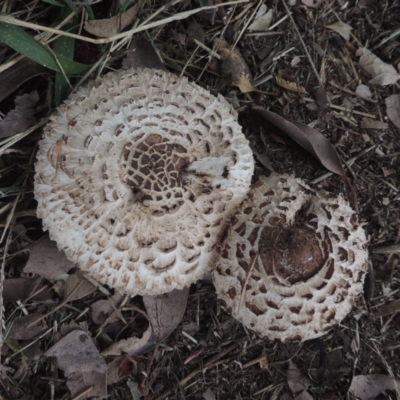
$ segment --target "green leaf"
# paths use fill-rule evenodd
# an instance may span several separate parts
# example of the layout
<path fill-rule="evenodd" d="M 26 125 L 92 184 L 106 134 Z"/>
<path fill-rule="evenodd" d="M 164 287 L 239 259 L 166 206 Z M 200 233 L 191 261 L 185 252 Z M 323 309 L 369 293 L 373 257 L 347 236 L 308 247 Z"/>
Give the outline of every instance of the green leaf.
<path fill-rule="evenodd" d="M 75 43 L 75 39 L 70 37 L 64 36 L 60 36 L 55 42 L 55 51 L 60 57 L 60 55 L 70 59 L 72 59 L 74 55 Z M 69 92 L 70 86 L 63 73 L 59 72 L 56 72 L 55 79 L 55 103 L 58 107 L 61 103 L 67 96 Z M 67 6 L 61 10 L 60 17 L 62 19 L 66 18 L 71 11 Z M 71 27 L 72 23 L 70 23 L 64 28 L 68 29 Z"/>
<path fill-rule="evenodd" d="M 22 29 L 20 27 L 0 21 L 0 41 L 4 42 L 7 45 L 28 58 L 54 71 L 61 72 L 61 70 L 55 59 L 54 55 L 52 53 L 47 47 L 36 40 Z M 61 55 L 56 55 L 59 61 L 66 74 L 79 74 L 87 70 L 90 66 L 76 62 Z"/>

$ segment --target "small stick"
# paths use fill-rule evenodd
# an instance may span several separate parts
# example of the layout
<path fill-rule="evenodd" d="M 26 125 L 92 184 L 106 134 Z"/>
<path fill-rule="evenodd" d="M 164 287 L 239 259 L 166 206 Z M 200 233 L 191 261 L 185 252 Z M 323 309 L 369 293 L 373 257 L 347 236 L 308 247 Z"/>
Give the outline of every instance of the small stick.
<path fill-rule="evenodd" d="M 237 313 L 239 313 L 240 309 L 242 306 L 244 299 L 246 288 L 247 285 L 249 281 L 250 277 L 255 265 L 257 259 L 257 255 L 255 255 L 254 259 L 248 271 L 247 270 L 246 278 L 245 282 L 243 286 L 240 301 L 237 309 Z"/>

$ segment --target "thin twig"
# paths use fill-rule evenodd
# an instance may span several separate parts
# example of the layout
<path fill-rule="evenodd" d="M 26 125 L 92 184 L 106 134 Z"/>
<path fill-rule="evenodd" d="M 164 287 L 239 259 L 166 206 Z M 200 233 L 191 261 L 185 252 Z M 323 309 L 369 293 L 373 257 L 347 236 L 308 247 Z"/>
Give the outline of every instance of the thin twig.
<path fill-rule="evenodd" d="M 294 20 L 286 3 L 285 0 L 281 0 L 291 21 L 298 37 L 301 43 L 305 53 L 308 59 L 314 73 L 317 78 L 320 85 L 321 85 L 322 87 L 323 83 L 317 71 L 313 61 L 310 55 L 304 42 L 300 32 Z"/>

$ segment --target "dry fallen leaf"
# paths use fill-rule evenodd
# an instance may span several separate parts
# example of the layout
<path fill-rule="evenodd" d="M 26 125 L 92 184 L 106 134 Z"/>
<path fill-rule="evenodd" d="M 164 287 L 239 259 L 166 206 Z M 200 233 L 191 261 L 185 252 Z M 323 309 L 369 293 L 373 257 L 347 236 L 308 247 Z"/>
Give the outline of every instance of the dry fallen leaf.
<path fill-rule="evenodd" d="M 34 280 L 26 278 L 14 278 L 12 279 L 6 279 L 3 283 L 3 302 L 11 301 L 15 301 L 19 300 L 22 301 L 28 299 L 40 302 L 52 299 L 52 292 L 50 288 L 46 285 L 37 280 Z"/>
<path fill-rule="evenodd" d="M 295 82 L 288 81 L 279 76 L 276 76 L 276 81 L 278 85 L 288 90 L 293 91 L 300 93 L 307 94 L 307 92 L 305 88 L 299 84 Z"/>
<path fill-rule="evenodd" d="M 44 354 L 49 357 L 52 356 L 56 357 L 59 368 L 63 370 L 67 375 L 78 372 L 97 372 L 104 373 L 108 370 L 106 364 L 103 358 L 100 354 L 89 335 L 85 332 L 81 330 L 75 330 L 65 336 L 47 351 Z"/>
<path fill-rule="evenodd" d="M 349 40 L 352 27 L 351 27 L 347 24 L 341 21 L 337 21 L 336 23 L 326 26 L 326 28 L 333 30 L 341 35 L 345 40 Z"/>
<path fill-rule="evenodd" d="M 58 250 L 56 242 L 50 240 L 47 235 L 36 242 L 32 249 L 29 259 L 24 269 L 24 273 L 34 273 L 42 277 L 50 280 L 67 279 L 69 270 L 74 267 L 74 263 L 67 259 L 64 253 Z"/>
<path fill-rule="evenodd" d="M 398 393 L 400 392 L 400 380 L 395 378 L 388 375 L 380 374 L 372 374 L 370 375 L 358 375 L 353 377 L 349 391 L 354 396 L 359 400 L 374 400 L 379 394 L 383 393 L 388 390 L 395 391 Z"/>
<path fill-rule="evenodd" d="M 37 91 L 30 92 L 32 93 L 17 96 L 14 101 L 16 107 L 8 113 L 6 117 L 2 120 L 0 120 L 0 137 L 7 137 L 23 131 L 30 125 L 35 121 L 34 114 L 35 116 L 35 106 L 39 98 Z"/>
<path fill-rule="evenodd" d="M 166 70 L 165 66 L 161 61 L 154 48 L 150 41 L 143 39 L 137 39 L 133 38 L 126 56 L 122 62 L 122 66 L 124 69 L 135 68 L 153 68 L 157 69 Z"/>
<path fill-rule="evenodd" d="M 400 95 L 391 95 L 385 99 L 387 116 L 390 120 L 396 127 L 400 129 Z"/>
<path fill-rule="evenodd" d="M 119 306 L 124 296 L 117 292 L 116 294 L 109 299 L 105 300 L 100 300 L 94 303 L 90 306 L 91 310 L 91 317 L 94 322 L 99 325 L 103 324 L 109 317 L 108 323 L 112 323 L 119 319 L 115 313 L 115 309 Z M 114 314 L 114 318 L 113 319 L 112 314 Z"/>
<path fill-rule="evenodd" d="M 377 318 L 384 317 L 386 316 L 394 313 L 400 311 L 400 300 L 396 300 L 391 302 L 390 303 L 384 304 L 375 309 L 375 311 L 371 314 L 371 318 Z"/>
<path fill-rule="evenodd" d="M 389 126 L 388 123 L 382 122 L 384 121 L 374 120 L 370 118 L 364 117 L 362 120 L 361 124 L 361 128 L 368 129 L 379 129 L 381 130 L 388 129 Z"/>
<path fill-rule="evenodd" d="M 85 278 L 85 274 L 81 271 L 79 271 L 73 275 L 69 276 L 65 284 L 64 291 L 64 301 L 66 300 L 69 302 L 77 300 L 85 297 L 92 293 L 96 290 L 96 286 L 95 286 Z"/>
<path fill-rule="evenodd" d="M 35 339 L 46 331 L 48 327 L 45 321 L 41 320 L 36 324 L 28 328 L 27 329 L 27 325 L 36 320 L 40 319 L 41 315 L 39 314 L 30 314 L 28 315 L 14 318 L 11 323 L 11 328 L 9 333 L 8 338 L 19 340 L 28 340 Z"/>
<path fill-rule="evenodd" d="M 111 18 L 99 20 L 89 20 L 85 22 L 84 29 L 88 32 L 96 36 L 101 37 L 110 37 L 115 35 L 121 31 L 134 21 L 137 15 L 139 10 L 140 2 L 135 4 L 135 5 L 124 12 Z"/>
<path fill-rule="evenodd" d="M 0 86 L 1 90 L 0 97 L 0 102 L 6 98 L 25 82 L 38 75 L 48 74 L 50 70 L 43 66 L 33 61 L 26 58 L 24 58 L 0 74 Z"/>
<path fill-rule="evenodd" d="M 274 16 L 274 12 L 271 8 L 266 14 L 258 18 L 257 17 L 248 28 L 248 30 L 257 31 L 266 31 L 269 27 L 270 26 Z"/>
<path fill-rule="evenodd" d="M 302 3 L 308 7 L 313 8 L 317 8 L 322 4 L 324 0 L 302 0 Z"/>
<path fill-rule="evenodd" d="M 181 290 L 174 290 L 168 293 L 156 296 L 143 296 L 143 302 L 152 325 L 155 336 L 157 341 L 161 341 L 171 334 L 180 323 L 186 309 L 187 300 L 189 292 L 189 288 L 185 288 Z"/>
<path fill-rule="evenodd" d="M 103 356 L 118 356 L 125 353 L 129 355 L 133 355 L 138 354 L 147 350 L 156 343 L 156 337 L 153 333 L 150 323 L 149 326 L 142 336 L 141 338 L 133 337 L 126 339 L 121 340 L 113 344 L 106 349 L 102 353 Z"/>
<path fill-rule="evenodd" d="M 294 400 L 313 400 L 313 398 L 307 391 L 307 389 L 310 384 L 309 379 L 299 371 L 296 365 L 290 360 L 289 363 L 287 375 L 288 384 L 290 388 L 294 398 Z"/>
<path fill-rule="evenodd" d="M 203 398 L 206 400 L 216 400 L 216 397 L 214 391 L 210 388 L 208 388 L 203 394 Z"/>
<path fill-rule="evenodd" d="M 195 43 L 195 39 L 200 42 L 204 44 L 205 38 L 205 33 L 203 28 L 202 25 L 194 21 L 192 21 L 189 25 L 186 31 L 187 33 L 187 41 L 189 45 L 194 45 Z"/>
<path fill-rule="evenodd" d="M 239 87 L 242 93 L 250 92 L 255 90 L 250 82 L 252 78 L 250 71 L 245 61 L 237 50 L 237 49 L 232 50 L 228 43 L 224 40 L 220 40 L 218 46 L 218 53 L 221 58 L 221 73 L 226 85 L 231 85 Z"/>
<path fill-rule="evenodd" d="M 355 90 L 356 95 L 362 98 L 370 99 L 372 96 L 372 94 L 368 86 L 364 85 L 359 85 L 358 87 L 357 85 L 356 92 Z"/>
<path fill-rule="evenodd" d="M 73 398 L 82 393 L 86 395 L 78 397 L 81 399 L 94 396 L 99 397 L 106 396 L 106 376 L 107 366 L 103 358 L 100 354 L 89 335 L 85 332 L 80 330 L 75 330 L 64 337 L 44 354 L 49 357 L 53 356 L 57 358 L 58 367 L 63 370 L 68 380 L 67 385 Z"/>
<path fill-rule="evenodd" d="M 368 82 L 370 83 L 383 86 L 396 83 L 400 79 L 400 75 L 392 65 L 384 62 L 366 48 L 361 48 L 357 50 L 356 55 L 360 56 L 359 64 L 361 68 L 371 76 L 374 78 Z"/>
<path fill-rule="evenodd" d="M 354 190 L 343 169 L 340 158 L 335 149 L 332 145 L 321 133 L 316 130 L 298 122 L 286 119 L 270 111 L 268 111 L 261 107 L 257 106 L 252 108 L 261 116 L 276 126 L 284 132 L 316 158 L 330 171 L 340 176 L 349 187 L 351 190 L 355 209 L 357 210 L 358 208 L 356 196 Z"/>

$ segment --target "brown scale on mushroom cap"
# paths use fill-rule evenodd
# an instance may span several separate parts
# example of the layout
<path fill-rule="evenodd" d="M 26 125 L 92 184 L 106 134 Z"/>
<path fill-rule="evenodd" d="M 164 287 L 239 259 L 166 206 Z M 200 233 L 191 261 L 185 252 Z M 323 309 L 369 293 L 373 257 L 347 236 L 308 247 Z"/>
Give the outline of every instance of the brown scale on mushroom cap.
<path fill-rule="evenodd" d="M 262 177 L 253 186 L 245 200 L 231 220 L 220 249 L 220 256 L 213 277 L 218 296 L 225 308 L 237 319 L 249 328 L 270 339 L 279 339 L 285 342 L 298 342 L 318 337 L 326 333 L 340 322 L 351 310 L 358 297 L 362 295 L 364 278 L 368 268 L 367 239 L 355 213 L 343 197 L 328 196 L 324 191 L 314 191 L 299 179 L 286 175 L 273 174 L 268 178 Z"/>
<path fill-rule="evenodd" d="M 221 226 L 234 211 L 249 190 L 254 163 L 251 151 L 238 123 L 233 108 L 221 97 L 216 97 L 186 79 L 163 71 L 140 69 L 110 73 L 79 89 L 53 115 L 40 142 L 35 177 L 35 197 L 38 202 L 38 214 L 51 237 L 71 260 L 98 280 L 128 294 L 158 294 L 185 287 L 199 279 L 213 266 L 213 248 L 219 237 Z"/>

